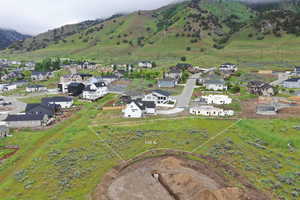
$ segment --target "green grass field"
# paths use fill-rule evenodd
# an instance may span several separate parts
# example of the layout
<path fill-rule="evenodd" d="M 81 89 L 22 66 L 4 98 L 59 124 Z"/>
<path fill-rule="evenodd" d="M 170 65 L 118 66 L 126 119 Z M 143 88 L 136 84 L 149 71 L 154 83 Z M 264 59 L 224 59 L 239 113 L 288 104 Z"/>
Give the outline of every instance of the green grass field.
<path fill-rule="evenodd" d="M 2 200 L 25 199 L 88 199 L 103 175 L 114 166 L 119 164 L 122 159 L 127 160 L 147 150 L 162 148 L 167 148 L 188 151 L 194 150 L 198 153 L 211 156 L 234 167 L 239 172 L 250 179 L 251 183 L 257 187 L 272 194 L 274 198 L 281 196 L 287 199 L 293 199 L 293 195 L 300 186 L 299 176 L 300 162 L 298 155 L 300 147 L 299 131 L 292 127 L 299 125 L 299 119 L 281 120 L 243 120 L 238 122 L 234 120 L 216 120 L 193 117 L 177 118 L 160 118 L 156 117 L 143 119 L 124 119 L 115 116 L 120 115 L 120 111 L 102 111 L 98 109 L 106 102 L 112 100 L 115 96 L 108 96 L 98 102 L 91 104 L 82 104 L 83 108 L 71 118 L 48 130 L 42 131 L 20 130 L 13 133 L 13 137 L 0 140 L 0 145 L 19 145 L 20 149 L 15 155 L 0 165 L 0 195 Z"/>

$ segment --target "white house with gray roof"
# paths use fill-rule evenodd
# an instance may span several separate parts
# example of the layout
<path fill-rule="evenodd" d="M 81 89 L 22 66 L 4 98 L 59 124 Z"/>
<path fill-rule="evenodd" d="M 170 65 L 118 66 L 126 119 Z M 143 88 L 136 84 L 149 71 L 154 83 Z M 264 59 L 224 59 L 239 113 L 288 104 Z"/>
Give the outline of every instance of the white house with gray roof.
<path fill-rule="evenodd" d="M 143 101 L 151 101 L 155 102 L 155 105 L 159 107 L 167 107 L 171 108 L 175 106 L 176 104 L 176 99 L 170 95 L 170 93 L 166 91 L 160 90 L 154 90 L 147 94 L 145 95 L 143 99 Z"/>
<path fill-rule="evenodd" d="M 205 80 L 203 84 L 207 90 L 212 90 L 216 91 L 223 90 L 227 90 L 228 88 L 224 80 L 222 79 L 217 79 L 215 80 Z"/>
<path fill-rule="evenodd" d="M 130 102 L 130 103 L 126 105 L 125 109 L 122 110 L 124 117 L 129 118 L 140 118 L 145 116 L 146 115 L 152 115 L 156 114 L 156 106 L 154 102 L 152 101 L 143 101 L 140 99 L 136 100 L 134 100 Z"/>
<path fill-rule="evenodd" d="M 283 82 L 283 86 L 286 88 L 292 88 L 290 89 L 295 88 L 300 88 L 300 78 L 293 78 L 286 80 Z"/>

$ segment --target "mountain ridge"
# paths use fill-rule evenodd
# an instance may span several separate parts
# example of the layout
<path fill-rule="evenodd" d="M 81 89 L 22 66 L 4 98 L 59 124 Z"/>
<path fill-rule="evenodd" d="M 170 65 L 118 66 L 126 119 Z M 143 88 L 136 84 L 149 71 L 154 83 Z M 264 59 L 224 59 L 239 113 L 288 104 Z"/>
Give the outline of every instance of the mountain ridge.
<path fill-rule="evenodd" d="M 14 30 L 10 29 L 0 28 L 0 49 L 2 49 L 6 48 L 12 44 L 13 42 L 26 39 L 27 38 L 31 37 L 30 35 L 22 34 Z"/>

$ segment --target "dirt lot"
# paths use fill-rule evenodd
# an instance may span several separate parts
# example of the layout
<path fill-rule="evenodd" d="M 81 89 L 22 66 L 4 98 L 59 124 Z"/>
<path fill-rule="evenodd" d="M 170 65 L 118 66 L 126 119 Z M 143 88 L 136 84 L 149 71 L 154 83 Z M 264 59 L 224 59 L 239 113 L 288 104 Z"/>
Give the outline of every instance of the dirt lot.
<path fill-rule="evenodd" d="M 249 183 L 245 184 L 245 179 L 240 176 L 236 177 L 240 180 L 239 184 L 244 186 L 245 190 L 235 187 L 230 186 L 228 180 L 224 177 L 223 173 L 218 172 L 215 168 L 215 162 L 214 166 L 172 155 L 146 159 L 135 163 L 122 170 L 117 170 L 117 168 L 108 173 L 96 190 L 93 196 L 93 200 L 179 200 L 252 200 L 265 200 L 269 199 L 266 195 L 253 188 Z"/>
<path fill-rule="evenodd" d="M 300 105 L 282 109 L 278 111 L 277 115 L 273 115 L 269 116 L 261 115 L 256 114 L 256 108 L 258 104 L 258 100 L 256 99 L 250 99 L 252 100 L 248 100 L 241 103 L 242 105 L 242 111 L 240 115 L 243 118 L 262 118 L 267 119 L 282 118 L 284 119 L 292 117 L 299 117 L 300 109 Z"/>

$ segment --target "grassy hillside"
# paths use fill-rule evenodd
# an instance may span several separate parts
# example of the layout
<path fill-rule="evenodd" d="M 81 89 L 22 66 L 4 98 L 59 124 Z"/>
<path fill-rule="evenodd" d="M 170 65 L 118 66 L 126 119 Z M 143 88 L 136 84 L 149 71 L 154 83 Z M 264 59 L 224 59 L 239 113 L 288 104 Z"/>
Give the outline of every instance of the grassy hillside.
<path fill-rule="evenodd" d="M 74 31 L 63 34 L 63 39 L 50 40 L 46 48 L 37 48 L 31 51 L 18 50 L 11 48 L 1 52 L 0 57 L 5 57 L 17 59 L 40 60 L 44 58 L 57 56 L 61 57 L 86 58 L 106 64 L 115 63 L 130 63 L 142 60 L 153 60 L 162 65 L 168 65 L 178 63 L 184 55 L 189 63 L 197 65 L 209 66 L 226 62 L 271 62 L 278 63 L 287 62 L 298 63 L 297 55 L 299 51 L 298 44 L 300 39 L 295 36 L 299 29 L 297 23 L 298 19 L 296 13 L 288 11 L 289 15 L 283 20 L 293 20 L 288 24 L 295 24 L 294 28 L 285 25 L 284 21 L 278 20 L 284 11 L 266 12 L 262 14 L 242 3 L 236 2 L 213 1 L 209 3 L 205 1 L 191 1 L 175 4 L 151 11 L 141 11 L 123 16 L 117 16 L 95 24 L 91 23 L 83 28 L 78 28 Z M 31 43 L 33 39 L 24 40 L 24 44 Z M 35 37 L 44 40 L 42 35 Z M 265 29 L 267 23 L 269 30 Z M 54 35 L 53 31 L 48 35 Z M 62 31 L 58 28 L 56 32 Z"/>

